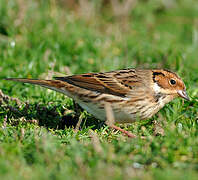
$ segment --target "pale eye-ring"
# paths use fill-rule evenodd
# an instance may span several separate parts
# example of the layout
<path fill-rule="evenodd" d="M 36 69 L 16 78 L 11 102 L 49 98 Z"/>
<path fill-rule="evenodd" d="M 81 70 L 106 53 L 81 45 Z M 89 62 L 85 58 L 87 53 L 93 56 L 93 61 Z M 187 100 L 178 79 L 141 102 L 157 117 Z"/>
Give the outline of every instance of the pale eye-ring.
<path fill-rule="evenodd" d="M 173 79 L 169 79 L 171 80 L 169 81 L 171 85 L 175 85 L 176 83 L 177 82 Z"/>

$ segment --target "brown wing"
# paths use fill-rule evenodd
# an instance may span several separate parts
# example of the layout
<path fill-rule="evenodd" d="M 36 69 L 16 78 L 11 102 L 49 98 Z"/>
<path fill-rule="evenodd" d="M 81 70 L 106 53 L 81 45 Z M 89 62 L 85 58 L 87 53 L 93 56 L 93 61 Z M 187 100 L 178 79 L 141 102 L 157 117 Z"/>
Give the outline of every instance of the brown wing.
<path fill-rule="evenodd" d="M 125 70 L 115 71 L 104 73 L 89 73 L 80 75 L 76 75 L 64 77 L 56 77 L 55 79 L 69 83 L 78 87 L 102 93 L 111 94 L 124 97 L 134 87 L 141 84 L 141 80 L 134 69 L 127 69 Z"/>

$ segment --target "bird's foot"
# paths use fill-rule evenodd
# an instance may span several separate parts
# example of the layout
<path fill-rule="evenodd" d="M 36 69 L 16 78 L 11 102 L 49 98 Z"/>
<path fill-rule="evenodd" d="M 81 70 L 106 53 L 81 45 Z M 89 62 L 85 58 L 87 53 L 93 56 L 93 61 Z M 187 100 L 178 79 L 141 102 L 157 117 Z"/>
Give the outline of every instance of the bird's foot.
<path fill-rule="evenodd" d="M 135 135 L 130 132 L 123 129 L 117 126 L 113 125 L 109 126 L 113 129 L 117 130 L 121 132 L 130 138 L 136 138 L 139 137 Z M 140 137 L 141 139 L 145 139 L 145 137 L 143 136 Z"/>

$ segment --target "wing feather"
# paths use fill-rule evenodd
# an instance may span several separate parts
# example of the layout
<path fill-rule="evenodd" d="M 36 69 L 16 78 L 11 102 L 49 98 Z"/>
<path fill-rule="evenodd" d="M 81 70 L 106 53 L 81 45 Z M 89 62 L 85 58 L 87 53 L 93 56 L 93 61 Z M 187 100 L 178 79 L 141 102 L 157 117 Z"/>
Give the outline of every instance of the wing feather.
<path fill-rule="evenodd" d="M 115 71 L 103 73 L 89 73 L 85 74 L 77 75 L 62 77 L 55 77 L 55 79 L 66 82 L 75 86 L 85 89 L 98 92 L 101 93 L 111 94 L 124 97 L 134 88 L 132 87 L 136 87 L 141 84 L 141 78 L 139 77 L 134 69 L 131 69 L 127 70 Z"/>

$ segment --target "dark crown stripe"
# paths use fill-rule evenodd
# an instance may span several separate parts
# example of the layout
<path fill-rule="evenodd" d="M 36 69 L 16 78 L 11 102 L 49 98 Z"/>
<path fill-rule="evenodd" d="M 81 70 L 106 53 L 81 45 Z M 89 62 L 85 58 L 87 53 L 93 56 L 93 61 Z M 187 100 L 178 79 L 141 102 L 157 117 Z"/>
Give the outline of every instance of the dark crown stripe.
<path fill-rule="evenodd" d="M 161 76 L 159 75 L 166 76 L 161 72 L 154 72 L 153 70 L 153 82 L 158 84 L 158 86 L 162 87 L 158 82 L 156 79 L 156 76 Z"/>
<path fill-rule="evenodd" d="M 153 70 L 153 81 L 156 82 L 157 82 L 155 78 L 155 77 L 160 75 L 165 76 L 162 72 L 154 72 Z"/>

